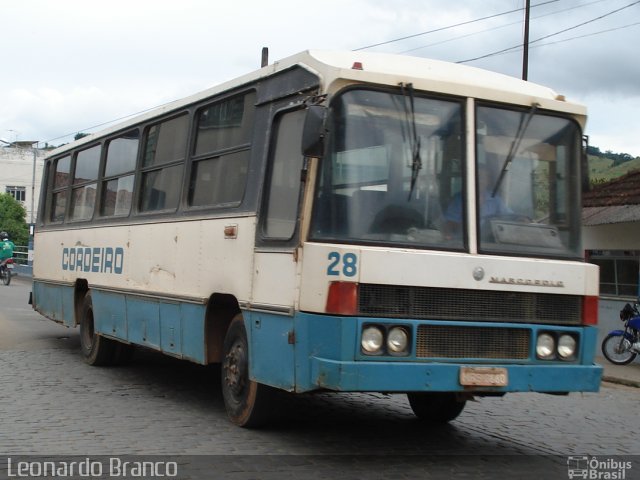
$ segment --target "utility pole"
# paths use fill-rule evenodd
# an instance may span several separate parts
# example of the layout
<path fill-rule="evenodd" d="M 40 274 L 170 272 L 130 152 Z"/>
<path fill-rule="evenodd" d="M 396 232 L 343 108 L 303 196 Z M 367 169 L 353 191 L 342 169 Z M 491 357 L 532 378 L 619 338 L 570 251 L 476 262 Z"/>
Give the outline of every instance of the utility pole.
<path fill-rule="evenodd" d="M 528 61 L 529 39 L 529 31 L 530 9 L 530 0 L 526 0 L 525 13 L 524 32 L 523 53 L 523 57 L 522 80 L 528 80 Z"/>
<path fill-rule="evenodd" d="M 32 174 L 31 189 L 31 198 L 30 219 L 30 225 L 34 224 L 34 218 L 35 196 L 35 189 L 36 171 L 37 151 L 38 141 L 37 143 L 32 144 L 31 148 L 33 157 Z"/>

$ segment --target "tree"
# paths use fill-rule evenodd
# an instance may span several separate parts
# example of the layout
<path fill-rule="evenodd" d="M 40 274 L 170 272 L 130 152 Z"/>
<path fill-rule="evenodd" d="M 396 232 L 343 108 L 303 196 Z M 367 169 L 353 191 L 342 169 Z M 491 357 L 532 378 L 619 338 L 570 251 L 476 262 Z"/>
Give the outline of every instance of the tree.
<path fill-rule="evenodd" d="M 26 222 L 26 211 L 22 204 L 16 200 L 8 193 L 0 194 L 0 231 L 4 231 L 8 233 L 14 244 L 23 246 L 28 244 L 29 232 L 28 226 Z"/>

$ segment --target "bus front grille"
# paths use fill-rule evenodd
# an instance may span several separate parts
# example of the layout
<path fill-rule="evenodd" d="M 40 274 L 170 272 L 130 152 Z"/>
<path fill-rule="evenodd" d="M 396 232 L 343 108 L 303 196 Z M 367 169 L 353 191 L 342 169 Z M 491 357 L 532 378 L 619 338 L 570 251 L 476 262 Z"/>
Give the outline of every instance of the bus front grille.
<path fill-rule="evenodd" d="M 514 292 L 403 286 L 368 284 L 359 284 L 359 315 L 364 316 L 433 320 L 455 320 L 499 322 L 559 324 L 580 325 L 582 316 L 582 297 L 577 295 L 568 295 L 526 292 Z"/>
<path fill-rule="evenodd" d="M 455 358 L 478 359 L 528 359 L 530 354 L 530 329 L 507 328 L 474 327 L 436 325 L 419 325 L 417 334 L 416 353 L 417 358 Z"/>

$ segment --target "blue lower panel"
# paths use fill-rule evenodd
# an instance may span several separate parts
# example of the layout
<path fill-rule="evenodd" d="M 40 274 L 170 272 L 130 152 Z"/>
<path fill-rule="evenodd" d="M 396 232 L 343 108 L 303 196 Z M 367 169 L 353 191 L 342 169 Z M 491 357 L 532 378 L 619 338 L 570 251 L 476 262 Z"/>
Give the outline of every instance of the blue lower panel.
<path fill-rule="evenodd" d="M 94 327 L 97 332 L 116 338 L 128 340 L 127 311 L 126 309 L 127 305 L 125 296 L 121 294 L 102 292 L 95 289 L 92 293 L 92 301 L 94 312 Z"/>
<path fill-rule="evenodd" d="M 152 299 L 127 297 L 126 302 L 126 309 L 128 321 L 128 340 L 133 343 L 160 350 L 160 302 Z"/>
<path fill-rule="evenodd" d="M 160 319 L 160 347 L 162 351 L 173 354 L 179 354 L 182 350 L 182 336 L 181 332 L 182 316 L 181 308 L 179 304 L 171 304 L 165 303 L 160 305 L 159 309 Z"/>
<path fill-rule="evenodd" d="M 311 372 L 315 387 L 343 391 L 374 391 L 397 392 L 420 391 L 458 391 L 481 392 L 525 392 L 529 391 L 546 392 L 598 391 L 602 373 L 602 367 L 598 365 L 504 365 L 494 364 L 489 366 L 506 368 L 508 373 L 508 385 L 504 387 L 465 387 L 459 384 L 460 364 L 429 363 L 367 362 L 339 362 L 325 359 L 313 358 L 311 362 Z M 479 367 L 470 363 L 469 367 Z"/>
<path fill-rule="evenodd" d="M 289 391 L 294 390 L 295 374 L 294 347 L 293 343 L 293 331 L 294 319 L 289 316 L 243 311 L 246 330 L 249 334 L 250 352 L 250 377 L 263 383 Z"/>
<path fill-rule="evenodd" d="M 96 289 L 91 290 L 94 314 L 95 330 L 103 335 L 130 343 L 144 346 L 199 363 L 206 364 L 205 337 L 205 305 L 136 296 Z M 71 327 L 75 326 L 74 301 L 74 287 L 33 281 L 33 305 L 35 310 L 48 318 Z"/>
<path fill-rule="evenodd" d="M 72 286 L 54 285 L 34 281 L 33 286 L 33 307 L 40 313 L 50 319 L 70 327 L 74 327 L 74 289 Z"/>
<path fill-rule="evenodd" d="M 202 364 L 206 364 L 205 340 L 205 305 L 184 303 L 101 291 L 92 289 L 95 325 L 96 330 L 104 335 L 134 344 L 143 346 Z"/>

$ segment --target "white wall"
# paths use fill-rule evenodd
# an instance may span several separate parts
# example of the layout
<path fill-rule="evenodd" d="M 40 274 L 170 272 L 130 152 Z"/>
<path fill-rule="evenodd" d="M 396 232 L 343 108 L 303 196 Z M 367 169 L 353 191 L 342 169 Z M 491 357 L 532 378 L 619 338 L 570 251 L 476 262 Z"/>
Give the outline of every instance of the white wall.
<path fill-rule="evenodd" d="M 640 250 L 640 222 L 628 222 L 622 223 L 583 227 L 583 242 L 585 250 Z"/>
<path fill-rule="evenodd" d="M 5 147 L 0 149 L 0 193 L 6 193 L 6 186 L 16 186 L 25 188 L 25 200 L 23 203 L 27 213 L 25 220 L 29 223 L 36 218 L 38 206 L 44 161 L 47 152 L 40 150 L 28 148 L 13 148 Z M 35 163 L 35 183 L 33 174 L 34 158 L 34 153 L 36 158 Z M 32 201 L 32 186 L 34 191 L 33 202 Z M 32 215 L 32 205 L 34 210 Z"/>

